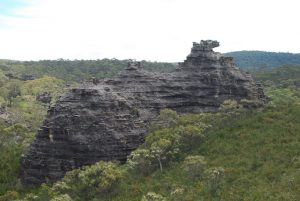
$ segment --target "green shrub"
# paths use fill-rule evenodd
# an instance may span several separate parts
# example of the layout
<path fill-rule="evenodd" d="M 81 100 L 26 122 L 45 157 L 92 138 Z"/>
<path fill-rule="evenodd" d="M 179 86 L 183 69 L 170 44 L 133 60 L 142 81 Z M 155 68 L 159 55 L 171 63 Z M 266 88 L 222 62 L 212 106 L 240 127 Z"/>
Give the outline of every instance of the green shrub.
<path fill-rule="evenodd" d="M 180 146 L 183 151 L 190 151 L 200 145 L 203 141 L 205 136 L 204 133 L 205 128 L 206 130 L 206 126 L 204 123 L 203 125 L 193 126 L 195 125 L 180 126 L 178 129 L 180 137 Z"/>
<path fill-rule="evenodd" d="M 243 110 L 243 106 L 236 101 L 234 100 L 225 100 L 220 106 L 219 110 L 224 114 L 229 115 L 233 115 L 240 114 Z"/>
<path fill-rule="evenodd" d="M 177 125 L 179 120 L 179 116 L 176 111 L 169 109 L 165 109 L 161 110 L 159 115 L 158 117 L 158 121 L 155 125 L 155 127 L 156 129 L 161 128 L 169 128 L 173 127 Z"/>
<path fill-rule="evenodd" d="M 27 194 L 26 194 L 25 198 L 19 201 L 40 201 L 40 199 L 38 195 L 31 193 Z"/>
<path fill-rule="evenodd" d="M 157 160 L 160 168 L 161 173 L 163 170 L 163 164 L 166 163 L 170 162 L 171 160 L 179 151 L 176 147 L 172 146 L 172 141 L 167 139 L 161 139 L 157 141 L 152 143 L 150 149 L 151 156 Z"/>
<path fill-rule="evenodd" d="M 150 173 L 153 169 L 153 158 L 151 154 L 149 149 L 147 149 L 139 148 L 132 152 L 128 157 L 127 162 L 127 166 L 128 166 L 130 170 L 134 170 L 134 171 L 139 173 L 143 175 L 146 175 Z"/>
<path fill-rule="evenodd" d="M 146 193 L 148 194 L 144 196 L 143 197 L 141 201 L 166 201 L 166 199 L 162 196 L 153 192 L 148 192 L 150 193 Z"/>
<path fill-rule="evenodd" d="M 191 179 L 198 179 L 203 177 L 206 165 L 206 162 L 204 157 L 199 155 L 195 155 L 197 156 L 190 156 L 186 157 L 183 163 L 183 169 L 185 174 Z"/>
<path fill-rule="evenodd" d="M 206 185 L 205 186 L 207 191 L 212 193 L 216 192 L 216 191 L 219 187 L 223 179 L 225 174 L 225 170 L 221 167 L 214 167 L 216 168 L 212 168 L 207 171 Z"/>
<path fill-rule="evenodd" d="M 118 168 L 117 164 L 110 162 L 106 162 L 100 161 L 94 165 L 82 167 L 81 169 L 76 169 L 66 173 L 65 177 L 60 181 L 56 182 L 50 190 L 51 195 L 55 195 L 68 194 L 72 197 L 76 197 L 86 196 L 87 198 L 91 198 L 97 195 L 104 193 L 109 193 L 117 189 L 118 185 L 123 174 Z"/>
<path fill-rule="evenodd" d="M 71 197 L 67 194 L 62 194 L 64 195 L 59 195 L 51 199 L 50 201 L 73 201 Z"/>
<path fill-rule="evenodd" d="M 19 193 L 15 191 L 7 191 L 4 195 L 0 196 L 0 201 L 13 201 L 18 199 L 19 197 Z"/>
<path fill-rule="evenodd" d="M 184 195 L 185 189 L 180 187 L 177 187 L 173 189 L 170 194 L 170 201 L 183 201 L 184 199 Z"/>

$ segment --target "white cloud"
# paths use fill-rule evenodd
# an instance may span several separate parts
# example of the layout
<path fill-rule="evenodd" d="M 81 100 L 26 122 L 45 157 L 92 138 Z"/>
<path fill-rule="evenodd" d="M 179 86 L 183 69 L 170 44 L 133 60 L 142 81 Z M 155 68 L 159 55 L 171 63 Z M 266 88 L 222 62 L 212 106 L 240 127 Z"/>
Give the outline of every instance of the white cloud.
<path fill-rule="evenodd" d="M 300 29 L 297 25 L 299 17 L 297 0 L 287 0 L 283 1 L 277 0 L 247 0 L 243 1 L 237 0 L 214 0 L 208 1 L 192 0 L 71 0 L 25 0 L 29 5 L 15 11 L 17 17 L 0 16 L 0 58 L 28 60 L 65 58 L 66 59 L 78 59 L 125 58 L 130 58 L 165 61 L 182 61 L 188 53 L 193 41 L 198 41 L 202 39 L 218 39 L 221 43 L 221 47 L 217 49 L 222 52 L 249 49 L 259 50 L 300 52 Z"/>

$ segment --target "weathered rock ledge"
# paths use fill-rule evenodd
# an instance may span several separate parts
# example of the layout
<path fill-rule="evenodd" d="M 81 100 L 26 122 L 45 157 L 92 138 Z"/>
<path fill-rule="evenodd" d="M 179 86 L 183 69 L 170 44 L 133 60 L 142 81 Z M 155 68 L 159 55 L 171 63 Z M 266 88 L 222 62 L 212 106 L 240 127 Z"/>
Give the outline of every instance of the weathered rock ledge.
<path fill-rule="evenodd" d="M 227 99 L 233 99 L 237 100 L 246 99 L 264 101 L 265 97 L 262 90 L 254 81 L 249 74 L 240 71 L 235 66 L 232 58 L 223 56 L 219 53 L 214 52 L 213 48 L 219 46 L 219 42 L 208 40 L 193 44 L 192 50 L 185 61 L 179 64 L 176 72 L 168 74 L 151 73 L 143 70 L 142 66 L 138 63 L 129 65 L 116 78 L 99 80 L 79 88 L 72 89 L 59 99 L 54 107 L 50 107 L 42 127 L 38 131 L 36 138 L 23 158 L 21 166 L 21 179 L 23 184 L 38 184 L 48 181 L 54 181 L 60 179 L 67 171 L 102 160 L 114 160 L 125 161 L 128 154 L 143 142 L 149 122 L 154 119 L 161 108 L 171 108 L 180 113 L 195 113 L 207 111 L 216 111 L 222 102 Z"/>

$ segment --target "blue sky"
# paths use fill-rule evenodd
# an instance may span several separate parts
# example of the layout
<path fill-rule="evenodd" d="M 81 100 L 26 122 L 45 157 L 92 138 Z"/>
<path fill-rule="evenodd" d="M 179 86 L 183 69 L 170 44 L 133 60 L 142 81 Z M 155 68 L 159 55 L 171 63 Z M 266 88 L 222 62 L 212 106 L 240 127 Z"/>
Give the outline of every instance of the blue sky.
<path fill-rule="evenodd" d="M 0 59 L 29 60 L 52 59 L 62 58 L 67 59 L 94 59 L 111 58 L 179 62 L 185 59 L 194 41 L 198 42 L 203 39 L 211 39 L 220 41 L 221 46 L 215 51 L 224 52 L 246 50 L 256 50 L 300 53 L 300 28 L 299 24 L 300 14 L 299 10 L 300 0 L 154 0 L 0 0 Z"/>
<path fill-rule="evenodd" d="M 14 11 L 15 9 L 20 8 L 26 5 L 26 3 L 24 1 L 20 0 L 0 0 L 0 15 L 10 16 L 14 16 L 16 13 Z"/>

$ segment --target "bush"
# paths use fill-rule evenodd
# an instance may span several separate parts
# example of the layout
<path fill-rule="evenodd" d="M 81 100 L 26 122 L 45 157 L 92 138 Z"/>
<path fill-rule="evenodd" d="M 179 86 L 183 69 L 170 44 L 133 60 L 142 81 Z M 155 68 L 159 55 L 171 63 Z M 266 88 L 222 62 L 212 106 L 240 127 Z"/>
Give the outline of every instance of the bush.
<path fill-rule="evenodd" d="M 55 197 L 50 200 L 52 201 L 72 201 L 72 198 L 67 194 L 62 194 L 64 195 L 60 195 Z"/>
<path fill-rule="evenodd" d="M 206 186 L 205 186 L 207 191 L 213 193 L 218 189 L 220 185 L 222 180 L 223 180 L 225 174 L 225 170 L 221 167 L 214 167 L 216 168 L 212 168 L 207 171 Z"/>
<path fill-rule="evenodd" d="M 185 151 L 190 151 L 198 146 L 203 142 L 205 135 L 204 136 L 204 131 L 206 127 L 204 123 L 203 125 L 199 126 L 201 125 L 196 126 L 190 125 L 184 126 L 186 127 L 181 126 L 178 128 L 180 137 L 180 143 L 179 141 L 181 148 Z"/>
<path fill-rule="evenodd" d="M 175 188 L 171 191 L 170 198 L 171 201 L 180 201 L 184 200 L 184 193 L 185 189 L 180 187 L 177 187 Z"/>
<path fill-rule="evenodd" d="M 30 193 L 26 195 L 24 199 L 20 200 L 21 201 L 39 201 L 40 200 L 39 196 L 32 193 Z"/>
<path fill-rule="evenodd" d="M 159 168 L 162 173 L 164 166 L 167 166 L 171 162 L 179 160 L 180 154 L 178 153 L 183 153 L 187 151 L 190 151 L 201 144 L 205 136 L 204 131 L 210 126 L 206 123 L 203 123 L 204 115 L 198 116 L 192 120 L 193 125 L 187 124 L 187 122 L 192 123 L 186 118 L 180 119 L 176 112 L 169 109 L 166 109 L 161 111 L 158 121 L 153 125 L 152 130 L 146 137 L 145 143 L 139 148 L 131 153 L 131 154 L 128 158 L 127 163 L 129 168 L 134 170 L 139 173 L 146 175 Z"/>
<path fill-rule="evenodd" d="M 166 201 L 166 199 L 162 196 L 153 192 L 148 192 L 150 193 L 146 193 L 148 194 L 144 196 L 143 197 L 141 201 Z"/>
<path fill-rule="evenodd" d="M 139 148 L 131 153 L 128 157 L 127 161 L 127 165 L 129 168 L 130 169 L 142 174 L 145 175 L 149 174 L 152 171 L 153 167 L 153 159 L 152 157 L 149 149 L 145 149 Z"/>
<path fill-rule="evenodd" d="M 203 177 L 206 165 L 206 162 L 204 157 L 199 155 L 195 155 L 197 156 L 190 156 L 186 157 L 183 163 L 183 169 L 186 175 L 191 179 L 196 179 L 201 178 Z"/>
<path fill-rule="evenodd" d="M 50 191 L 51 194 L 55 196 L 55 195 L 68 194 L 73 197 L 79 197 L 84 196 L 88 198 L 91 198 L 99 194 L 104 193 L 109 193 L 116 189 L 122 176 L 122 172 L 118 168 L 117 164 L 110 162 L 105 162 L 101 161 L 91 166 L 86 166 L 80 169 L 78 169 L 68 172 L 62 180 L 54 184 Z"/>
<path fill-rule="evenodd" d="M 221 104 L 219 110 L 223 113 L 229 115 L 235 115 L 240 114 L 243 110 L 244 109 L 243 106 L 236 101 L 234 100 L 225 100 L 222 105 Z"/>
<path fill-rule="evenodd" d="M 18 199 L 19 197 L 19 196 L 18 192 L 13 191 L 9 191 L 4 194 L 5 195 L 0 196 L 0 201 L 13 201 Z"/>
<path fill-rule="evenodd" d="M 176 147 L 172 146 L 172 144 L 171 140 L 165 139 L 161 139 L 157 141 L 152 143 L 150 149 L 151 156 L 155 158 L 158 162 L 160 169 L 161 173 L 163 169 L 163 163 L 167 163 L 177 154 L 179 150 Z"/>
<path fill-rule="evenodd" d="M 179 120 L 179 116 L 176 111 L 169 109 L 165 109 L 161 110 L 159 115 L 157 124 L 155 125 L 156 129 L 161 128 L 169 128 L 173 127 L 177 125 Z"/>

